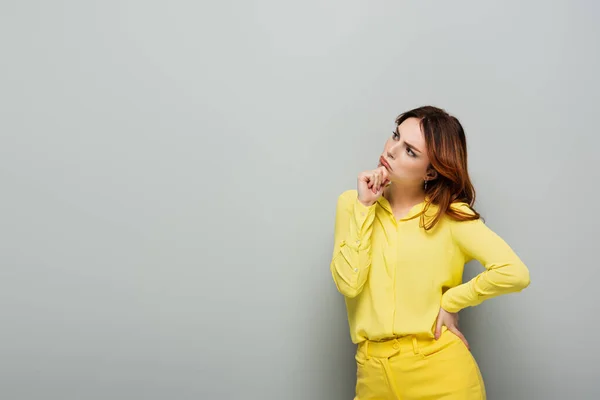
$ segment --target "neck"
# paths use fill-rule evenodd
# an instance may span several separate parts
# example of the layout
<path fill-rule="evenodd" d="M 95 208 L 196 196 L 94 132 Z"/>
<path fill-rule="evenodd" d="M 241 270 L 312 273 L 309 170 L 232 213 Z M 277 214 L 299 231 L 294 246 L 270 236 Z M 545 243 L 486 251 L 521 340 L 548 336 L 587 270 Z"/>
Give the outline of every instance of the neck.
<path fill-rule="evenodd" d="M 394 210 L 395 208 L 404 209 L 409 208 L 424 201 L 425 197 L 425 193 L 421 185 L 414 186 L 400 185 L 396 183 L 392 183 L 387 189 L 384 195 Z"/>

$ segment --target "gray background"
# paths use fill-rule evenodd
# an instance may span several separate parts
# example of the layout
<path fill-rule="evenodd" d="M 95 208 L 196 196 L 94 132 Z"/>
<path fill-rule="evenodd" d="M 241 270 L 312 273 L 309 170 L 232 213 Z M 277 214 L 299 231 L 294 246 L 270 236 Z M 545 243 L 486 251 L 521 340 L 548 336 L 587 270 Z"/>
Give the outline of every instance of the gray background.
<path fill-rule="evenodd" d="M 301 1 L 7 1 L 0 3 L 0 180 L 2 184 L 0 238 L 0 398 L 9 400 L 180 399 L 349 399 L 353 396 L 355 367 L 342 297 L 336 292 L 329 271 L 336 197 L 354 185 L 357 172 L 373 167 L 398 113 L 427 103 L 443 107 L 460 118 L 468 135 L 470 168 L 478 193 L 477 206 L 490 226 L 511 244 L 531 270 L 532 285 L 523 293 L 495 299 L 461 313 L 462 326 L 481 367 L 491 400 L 598 399 L 598 289 L 597 240 L 599 171 L 592 158 L 598 150 L 599 59 L 599 6 L 591 1 L 527 2 L 430 1 L 426 2 Z M 481 270 L 479 265 L 468 265 L 466 280 Z"/>

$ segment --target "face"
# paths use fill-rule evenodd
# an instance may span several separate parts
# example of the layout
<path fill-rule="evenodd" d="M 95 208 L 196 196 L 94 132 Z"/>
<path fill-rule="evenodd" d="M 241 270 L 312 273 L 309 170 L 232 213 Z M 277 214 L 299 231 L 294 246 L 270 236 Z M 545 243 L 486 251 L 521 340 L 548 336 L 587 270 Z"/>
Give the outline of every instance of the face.
<path fill-rule="evenodd" d="M 389 168 L 386 166 L 390 176 L 390 181 L 402 185 L 418 185 L 422 184 L 426 178 L 431 179 L 435 174 L 433 170 L 428 170 L 430 163 L 427 152 L 424 136 L 421 130 L 420 120 L 416 118 L 409 118 L 400 124 L 387 141 L 381 156 L 389 165 Z"/>

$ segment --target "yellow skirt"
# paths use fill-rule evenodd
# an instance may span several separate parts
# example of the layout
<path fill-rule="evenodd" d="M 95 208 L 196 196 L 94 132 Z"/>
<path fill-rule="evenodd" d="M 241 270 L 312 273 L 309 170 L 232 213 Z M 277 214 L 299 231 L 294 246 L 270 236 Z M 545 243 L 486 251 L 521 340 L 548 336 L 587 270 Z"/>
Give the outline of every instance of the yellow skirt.
<path fill-rule="evenodd" d="M 459 338 L 444 327 L 440 340 L 410 336 L 382 342 L 365 341 L 359 344 L 356 355 L 357 369 L 356 400 L 486 400 L 485 388 L 478 365 L 469 350 Z"/>

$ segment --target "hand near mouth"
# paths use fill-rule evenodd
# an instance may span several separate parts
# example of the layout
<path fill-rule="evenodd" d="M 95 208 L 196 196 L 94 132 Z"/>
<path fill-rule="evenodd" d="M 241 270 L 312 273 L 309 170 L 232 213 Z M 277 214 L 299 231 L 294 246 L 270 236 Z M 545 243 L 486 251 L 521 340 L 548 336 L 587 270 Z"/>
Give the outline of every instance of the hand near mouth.
<path fill-rule="evenodd" d="M 358 199 L 364 206 L 369 206 L 375 203 L 383 193 L 384 189 L 389 182 L 389 173 L 386 167 L 381 164 L 377 169 L 362 172 L 358 175 L 357 184 Z"/>

